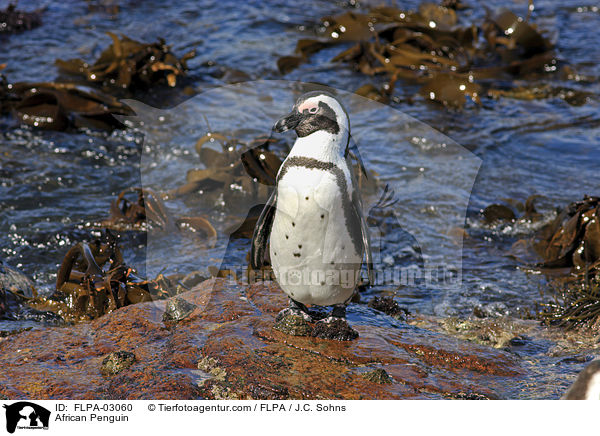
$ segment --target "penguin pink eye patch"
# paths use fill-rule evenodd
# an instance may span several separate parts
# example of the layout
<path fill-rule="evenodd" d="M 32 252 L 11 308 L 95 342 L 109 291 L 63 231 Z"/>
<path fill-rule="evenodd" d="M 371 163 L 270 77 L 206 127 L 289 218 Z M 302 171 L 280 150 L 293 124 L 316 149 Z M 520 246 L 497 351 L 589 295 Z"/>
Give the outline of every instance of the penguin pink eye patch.
<path fill-rule="evenodd" d="M 305 101 L 298 108 L 298 112 L 302 113 L 307 110 L 308 110 L 309 113 L 313 114 L 317 112 L 318 110 L 318 103 Z"/>

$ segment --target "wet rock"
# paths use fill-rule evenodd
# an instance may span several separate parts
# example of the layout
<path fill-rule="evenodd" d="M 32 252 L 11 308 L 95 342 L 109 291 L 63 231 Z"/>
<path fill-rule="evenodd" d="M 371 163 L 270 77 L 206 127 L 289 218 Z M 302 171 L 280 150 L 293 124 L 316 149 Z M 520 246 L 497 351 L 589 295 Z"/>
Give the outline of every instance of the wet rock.
<path fill-rule="evenodd" d="M 369 300 L 368 306 L 374 309 L 384 313 L 395 318 L 399 320 L 405 321 L 408 314 L 408 310 L 400 307 L 396 301 L 392 297 L 386 296 L 381 297 L 374 297 L 370 302 Z"/>
<path fill-rule="evenodd" d="M 495 302 L 487 304 L 479 304 L 473 308 L 473 315 L 478 318 L 495 318 L 507 315 L 509 311 L 507 305 L 501 302 Z"/>
<path fill-rule="evenodd" d="M 9 336 L 0 341 L 0 394 L 15 397 L 90 399 L 191 399 L 195 398 L 350 399 L 451 398 L 466 392 L 493 398 L 508 397 L 515 383 L 522 381 L 528 370 L 515 356 L 503 351 L 456 339 L 444 333 L 409 325 L 400 328 L 370 325 L 367 320 L 353 326 L 360 336 L 352 341 L 329 340 L 311 336 L 291 336 L 273 328 L 277 314 L 286 303 L 286 296 L 274 282 L 262 282 L 242 287 L 234 282 L 222 279 L 208 279 L 180 297 L 198 307 L 175 329 L 165 329 L 162 320 L 167 302 L 163 300 L 125 306 L 93 321 L 63 328 L 36 329 Z M 121 350 L 135 350 L 136 364 L 110 377 L 103 376 L 98 367 L 108 354 Z M 383 369 L 395 383 L 375 383 L 362 376 L 366 368 Z"/>
<path fill-rule="evenodd" d="M 33 281 L 22 273 L 5 265 L 0 260 L 0 319 L 7 318 L 13 318 L 16 313 L 21 310 L 24 303 L 35 295 L 35 290 Z"/>
<path fill-rule="evenodd" d="M 583 354 L 585 355 L 580 355 L 570 356 L 560 360 L 557 364 L 558 365 L 565 364 L 569 364 L 586 363 L 591 361 L 594 360 L 595 356 L 593 355 Z"/>
<path fill-rule="evenodd" d="M 464 400 L 489 400 L 490 398 L 484 395 L 479 394 L 471 392 L 465 393 L 466 392 L 462 392 L 455 395 L 448 396 L 453 399 Z"/>
<path fill-rule="evenodd" d="M 303 317 L 294 315 L 286 315 L 276 320 L 274 328 L 286 334 L 294 336 L 310 336 L 313 331 L 312 327 L 310 325 Z"/>
<path fill-rule="evenodd" d="M 225 380 L 226 372 L 224 369 L 219 367 L 216 359 L 208 357 L 204 357 L 198 364 L 198 368 L 203 371 L 209 373 L 217 379 L 222 381 Z"/>
<path fill-rule="evenodd" d="M 317 338 L 342 341 L 350 341 L 359 337 L 359 333 L 350 326 L 347 321 L 340 319 L 336 319 L 330 322 L 317 322 L 314 327 L 312 332 L 312 336 Z"/>
<path fill-rule="evenodd" d="M 172 299 L 167 302 L 166 309 L 163 315 L 163 322 L 168 323 L 175 323 L 181 321 L 193 312 L 196 306 L 188 302 L 182 298 L 177 297 Z"/>
<path fill-rule="evenodd" d="M 27 328 L 23 328 L 14 330 L 0 330 L 0 338 L 2 338 L 7 337 L 11 335 L 21 333 L 19 332 L 27 331 L 32 329 L 32 327 L 25 327 Z"/>
<path fill-rule="evenodd" d="M 364 373 L 363 376 L 366 379 L 374 383 L 383 384 L 393 383 L 389 375 L 385 370 L 381 369 L 376 369 L 369 372 Z"/>
<path fill-rule="evenodd" d="M 129 368 L 136 362 L 136 358 L 134 354 L 130 352 L 124 351 L 117 351 L 109 354 L 102 362 L 101 373 L 106 376 L 115 375 Z"/>
<path fill-rule="evenodd" d="M 517 335 L 509 340 L 509 345 L 512 346 L 522 346 L 526 345 L 529 341 L 528 337 L 524 335 Z"/>
<path fill-rule="evenodd" d="M 337 319 L 329 322 L 317 322 L 314 327 L 311 335 L 316 338 L 340 341 L 351 341 L 358 338 L 358 332 L 351 327 L 345 319 Z"/>
<path fill-rule="evenodd" d="M 6 265 L 0 260 L 0 289 L 16 294 L 24 298 L 31 298 L 35 296 L 35 288 L 32 280 L 24 274 Z"/>

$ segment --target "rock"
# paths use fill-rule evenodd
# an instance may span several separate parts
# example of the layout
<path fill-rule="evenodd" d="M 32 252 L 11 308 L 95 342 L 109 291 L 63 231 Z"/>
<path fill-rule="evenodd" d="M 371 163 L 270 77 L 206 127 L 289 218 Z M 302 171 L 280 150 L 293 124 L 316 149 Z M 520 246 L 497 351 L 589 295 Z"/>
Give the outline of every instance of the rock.
<path fill-rule="evenodd" d="M 523 346 L 527 344 L 529 340 L 526 335 L 517 335 L 509 340 L 509 345 L 512 346 Z"/>
<path fill-rule="evenodd" d="M 312 332 L 312 336 L 317 338 L 342 341 L 350 341 L 359 337 L 359 333 L 355 330 L 344 320 L 340 319 L 337 319 L 331 322 L 317 322 L 314 327 Z"/>
<path fill-rule="evenodd" d="M 34 296 L 34 284 L 32 280 L 18 271 L 8 267 L 0 261 L 0 319 L 5 318 L 13 318 L 14 313 L 19 311 L 25 300 Z"/>
<path fill-rule="evenodd" d="M 465 393 L 490 398 L 504 398 L 514 395 L 516 385 L 522 382 L 529 369 L 510 353 L 454 338 L 446 334 L 407 324 L 386 327 L 376 320 L 371 324 L 363 316 L 359 324 L 350 316 L 350 321 L 360 337 L 351 341 L 338 341 L 309 336 L 292 336 L 274 328 L 276 315 L 287 303 L 286 296 L 274 282 L 262 282 L 243 287 L 232 281 L 217 278 L 205 281 L 179 297 L 198 307 L 173 329 L 167 329 L 161 321 L 168 301 L 146 302 L 123 307 L 90 322 L 59 328 L 33 329 L 0 339 L 0 394 L 11 398 L 98 399 L 345 399 L 458 398 Z M 102 375 L 98 368 L 108 355 L 121 350 L 135 350 L 136 364 L 109 377 Z M 385 371 L 392 383 L 381 383 L 365 378 L 364 373 L 376 369 Z M 117 361 L 131 362 L 127 355 Z"/>
<path fill-rule="evenodd" d="M 117 351 L 109 354 L 102 362 L 101 373 L 106 376 L 115 375 L 127 369 L 136 362 L 136 358 L 133 353 L 125 351 Z"/>
<path fill-rule="evenodd" d="M 484 395 L 479 394 L 471 392 L 461 392 L 457 394 L 449 396 L 450 398 L 462 400 L 486 400 L 490 399 L 490 398 Z"/>
<path fill-rule="evenodd" d="M 163 322 L 167 323 L 174 322 L 178 322 L 182 320 L 192 313 L 196 307 L 196 306 L 179 297 L 175 297 L 177 298 L 172 299 L 167 302 L 166 309 L 163 315 Z"/>
<path fill-rule="evenodd" d="M 303 317 L 294 315 L 287 315 L 276 321 L 274 328 L 286 334 L 294 336 L 311 336 L 313 330 L 307 321 L 305 321 Z"/>
<path fill-rule="evenodd" d="M 32 280 L 22 273 L 5 265 L 0 260 L 0 289 L 9 291 L 14 294 L 18 294 L 25 298 L 32 298 L 34 295 L 34 284 Z"/>
<path fill-rule="evenodd" d="M 377 369 L 363 374 L 363 377 L 368 380 L 375 383 L 384 384 L 393 383 L 390 377 L 385 370 L 381 369 Z"/>
<path fill-rule="evenodd" d="M 500 302 L 495 302 L 484 305 L 479 304 L 473 308 L 473 315 L 478 318 L 499 317 L 507 315 L 509 312 L 508 307 L 504 303 Z"/>
<path fill-rule="evenodd" d="M 392 297 L 386 296 L 380 297 L 374 297 L 370 302 L 369 300 L 368 306 L 374 309 L 384 313 L 395 318 L 399 320 L 405 321 L 408 314 L 408 311 L 405 309 L 400 307 L 396 301 Z"/>

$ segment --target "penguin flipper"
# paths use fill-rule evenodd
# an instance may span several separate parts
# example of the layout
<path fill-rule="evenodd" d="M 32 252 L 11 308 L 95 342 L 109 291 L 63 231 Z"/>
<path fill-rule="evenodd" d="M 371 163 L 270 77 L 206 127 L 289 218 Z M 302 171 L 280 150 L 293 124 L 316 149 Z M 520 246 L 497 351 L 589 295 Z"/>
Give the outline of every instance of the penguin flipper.
<path fill-rule="evenodd" d="M 369 283 L 372 284 L 374 283 L 373 271 L 373 264 L 372 255 L 369 232 L 365 217 L 362 211 L 362 206 L 360 198 L 357 190 L 355 189 L 352 196 L 352 202 L 355 210 L 360 220 L 360 224 L 362 241 L 363 249 L 365 254 L 366 260 Z"/>
<path fill-rule="evenodd" d="M 368 227 L 362 209 L 362 203 L 359 192 L 358 192 L 356 179 L 352 162 L 352 156 L 355 156 L 359 165 L 359 171 L 363 171 L 366 177 L 367 174 L 359 153 L 355 143 L 353 141 L 353 147 L 349 145 L 346 151 L 345 159 L 350 172 L 353 187 L 354 187 L 351 200 L 354 211 L 355 221 L 360 221 L 360 230 L 363 249 L 366 260 L 368 277 L 370 285 L 374 283 L 372 254 Z M 353 225 L 357 228 L 357 222 Z"/>
<path fill-rule="evenodd" d="M 277 193 L 277 189 L 274 189 L 263 209 L 258 219 L 254 229 L 251 246 L 250 261 L 252 269 L 259 270 L 264 266 L 264 257 L 273 222 L 276 209 Z"/>

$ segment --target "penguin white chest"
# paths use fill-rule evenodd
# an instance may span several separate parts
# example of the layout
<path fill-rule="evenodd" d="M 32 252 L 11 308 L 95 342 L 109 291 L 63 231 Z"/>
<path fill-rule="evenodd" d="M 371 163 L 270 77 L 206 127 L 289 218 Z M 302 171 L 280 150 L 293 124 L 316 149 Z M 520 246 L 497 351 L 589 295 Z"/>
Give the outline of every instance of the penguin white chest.
<path fill-rule="evenodd" d="M 349 196 L 343 189 L 333 171 L 298 166 L 289 168 L 279 181 L 277 188 L 277 199 L 276 210 L 271 233 L 270 254 L 273 270 L 280 286 L 291 298 L 304 304 L 331 305 L 344 303 L 352 296 L 360 270 L 363 253 L 358 253 L 347 225 L 346 214 L 344 196 Z"/>

